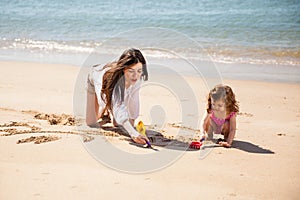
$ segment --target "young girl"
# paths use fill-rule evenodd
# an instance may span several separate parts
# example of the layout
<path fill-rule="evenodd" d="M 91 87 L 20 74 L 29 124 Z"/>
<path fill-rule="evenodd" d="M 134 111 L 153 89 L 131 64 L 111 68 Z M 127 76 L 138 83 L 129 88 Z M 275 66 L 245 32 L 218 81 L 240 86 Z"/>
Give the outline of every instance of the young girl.
<path fill-rule="evenodd" d="M 235 95 L 230 87 L 226 85 L 216 85 L 209 93 L 207 101 L 207 111 L 203 118 L 201 125 L 201 131 L 202 135 L 201 138 L 208 138 L 212 140 L 213 134 L 220 134 L 224 135 L 224 139 L 219 138 L 218 144 L 225 147 L 231 147 L 236 131 L 236 116 L 239 111 L 238 103 L 235 98 Z"/>
<path fill-rule="evenodd" d="M 131 48 L 125 51 L 116 62 L 109 63 L 104 66 L 98 65 L 93 66 L 88 76 L 87 85 L 88 83 L 87 92 L 87 99 L 86 122 L 88 126 L 95 127 L 100 127 L 111 119 L 112 117 L 114 126 L 122 125 L 129 134 L 135 143 L 146 144 L 147 137 L 140 134 L 133 128 L 134 120 L 139 116 L 139 93 L 140 85 L 142 80 L 146 81 L 148 79 L 148 75 L 145 58 L 139 50 Z"/>

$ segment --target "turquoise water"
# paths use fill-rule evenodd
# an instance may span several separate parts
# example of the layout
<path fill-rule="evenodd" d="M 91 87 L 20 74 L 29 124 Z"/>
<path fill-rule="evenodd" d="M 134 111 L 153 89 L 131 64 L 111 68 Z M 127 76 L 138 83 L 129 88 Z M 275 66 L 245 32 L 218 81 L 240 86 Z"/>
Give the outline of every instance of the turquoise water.
<path fill-rule="evenodd" d="M 153 0 L 126 1 L 116 0 L 107 1 L 93 0 L 75 0 L 71 1 L 51 0 L 41 0 L 37 1 L 31 0 L 24 1 L 10 0 L 0 0 L 0 49 L 2 53 L 14 51 L 66 53 L 87 53 L 102 44 L 104 40 L 121 32 L 144 27 L 161 27 L 181 32 L 199 43 L 212 57 L 216 62 L 296 65 L 300 65 L 300 0 L 255 0 L 247 1 L 229 0 L 225 1 L 217 0 L 188 0 L 184 1 L 180 0 L 159 1 Z M 194 59 L 198 55 L 189 46 L 179 50 L 190 54 Z M 161 35 L 156 38 L 162 41 L 167 39 L 167 35 Z M 122 39 L 120 39 L 120 48 L 122 48 Z M 183 46 L 179 40 L 177 46 Z"/>

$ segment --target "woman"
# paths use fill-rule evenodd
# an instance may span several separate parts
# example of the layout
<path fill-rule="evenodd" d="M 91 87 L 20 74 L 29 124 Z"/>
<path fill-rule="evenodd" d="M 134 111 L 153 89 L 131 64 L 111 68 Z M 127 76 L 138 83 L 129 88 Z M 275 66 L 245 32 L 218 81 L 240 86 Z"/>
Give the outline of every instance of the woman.
<path fill-rule="evenodd" d="M 139 89 L 142 80 L 148 80 L 148 75 L 145 58 L 139 50 L 131 48 L 123 52 L 118 61 L 105 65 L 104 67 L 100 65 L 93 66 L 88 78 L 87 106 L 86 115 L 86 122 L 88 126 L 96 127 L 100 127 L 107 121 L 109 112 L 115 126 L 120 125 L 124 127 L 134 141 L 134 142 L 145 145 L 148 138 L 138 133 L 133 127 L 134 121 L 139 116 Z"/>

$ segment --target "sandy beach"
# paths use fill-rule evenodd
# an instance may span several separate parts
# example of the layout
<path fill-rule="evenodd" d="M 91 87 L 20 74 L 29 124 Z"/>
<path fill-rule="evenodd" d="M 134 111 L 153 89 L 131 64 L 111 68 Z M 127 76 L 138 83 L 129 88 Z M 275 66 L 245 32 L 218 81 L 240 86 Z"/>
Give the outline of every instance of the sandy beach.
<path fill-rule="evenodd" d="M 141 173 L 137 174 L 125 173 L 110 168 L 97 161 L 89 152 L 84 145 L 80 131 L 75 126 L 76 121 L 73 115 L 73 97 L 75 84 L 80 68 L 66 65 L 34 63 L 28 62 L 8 62 L 0 61 L 0 68 L 0 175 L 0 199 L 163 199 L 298 199 L 300 192 L 300 147 L 300 105 L 300 84 L 264 82 L 245 80 L 224 80 L 224 83 L 229 85 L 233 88 L 240 103 L 240 112 L 237 119 L 238 128 L 233 147 L 229 149 L 218 147 L 214 148 L 204 159 L 199 159 L 199 151 L 187 151 L 171 165 L 149 173 Z M 114 144 L 130 152 L 141 153 L 149 153 L 149 149 L 142 148 L 131 144 L 129 138 L 112 130 L 108 130 L 103 133 Z M 169 135 L 171 131 L 176 129 L 177 119 L 173 118 L 162 134 Z M 205 107 L 206 90 L 204 90 L 196 95 L 203 108 Z M 141 104 L 141 111 L 145 110 L 148 105 L 146 93 L 141 93 L 141 98 L 145 99 Z M 187 78 L 196 89 L 198 80 Z M 161 103 L 167 100 L 168 96 L 161 95 Z M 164 147 L 155 147 L 161 150 Z"/>

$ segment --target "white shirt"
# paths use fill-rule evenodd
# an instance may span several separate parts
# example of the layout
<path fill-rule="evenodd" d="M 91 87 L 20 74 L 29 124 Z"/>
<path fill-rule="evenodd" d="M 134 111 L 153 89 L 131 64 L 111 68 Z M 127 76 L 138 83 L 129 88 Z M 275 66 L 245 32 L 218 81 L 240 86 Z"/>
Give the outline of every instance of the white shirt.
<path fill-rule="evenodd" d="M 128 126 L 124 126 L 125 122 L 126 122 L 130 119 L 136 119 L 139 114 L 139 91 L 141 82 L 139 79 L 135 84 L 124 90 L 124 100 L 122 103 L 121 97 L 116 95 L 115 89 L 114 91 L 112 98 L 112 110 L 114 118 L 118 124 L 123 125 L 127 132 L 131 135 L 138 135 L 135 133 L 131 133 L 133 132 L 132 127 L 128 131 Z M 101 97 L 101 92 L 102 86 L 103 76 L 110 68 L 103 69 L 103 66 L 100 65 L 92 67 L 88 77 L 90 82 L 94 87 L 98 102 L 99 106 L 99 113 L 103 112 L 106 104 Z M 116 89 L 121 89 L 116 87 Z"/>

